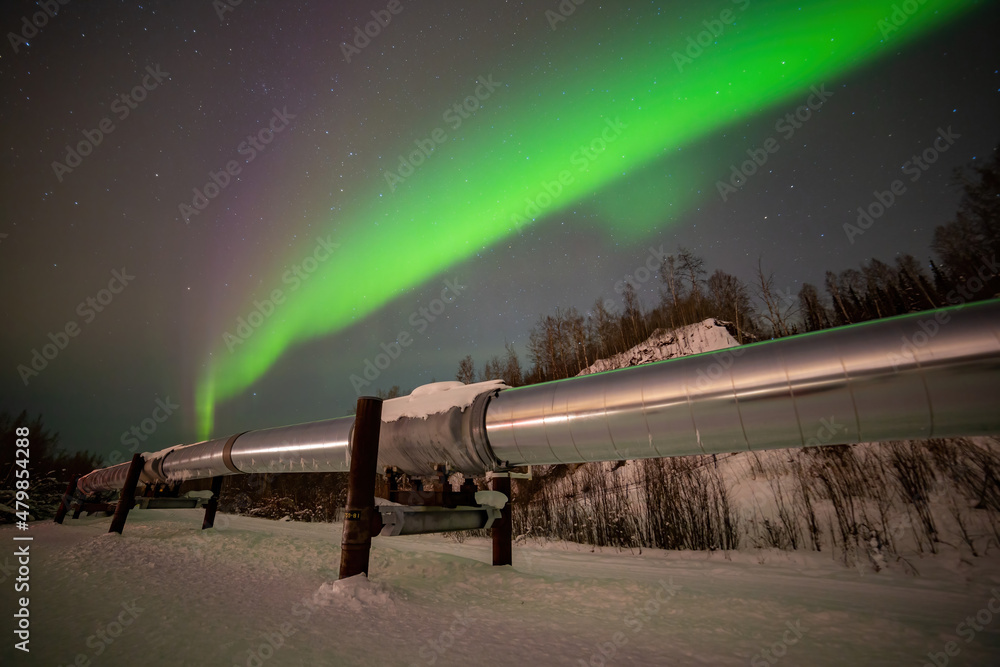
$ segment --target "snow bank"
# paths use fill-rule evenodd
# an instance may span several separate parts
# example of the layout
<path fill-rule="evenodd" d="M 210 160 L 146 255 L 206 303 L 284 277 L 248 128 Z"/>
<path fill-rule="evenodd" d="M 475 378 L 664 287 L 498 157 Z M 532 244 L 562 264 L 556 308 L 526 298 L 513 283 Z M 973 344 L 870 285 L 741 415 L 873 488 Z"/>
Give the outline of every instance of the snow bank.
<path fill-rule="evenodd" d="M 373 582 L 363 573 L 344 579 L 322 584 L 313 597 L 314 604 L 318 606 L 336 605 L 343 608 L 358 612 L 374 607 L 395 609 L 395 600 L 385 585 Z"/>
<path fill-rule="evenodd" d="M 725 349 L 739 344 L 722 321 L 710 318 L 699 323 L 678 328 L 672 331 L 658 329 L 645 341 L 626 351 L 605 359 L 600 359 L 577 375 L 584 375 L 633 366 L 694 354 Z"/>
<path fill-rule="evenodd" d="M 0 645 L 0 665 L 70 665 L 81 655 L 93 665 L 271 667 L 279 665 L 416 666 L 604 665 L 722 667 L 752 664 L 829 666 L 850 665 L 922 665 L 951 645 L 955 665 L 993 665 L 1000 654 L 1000 616 L 970 627 L 965 620 L 997 607 L 1000 561 L 994 556 L 963 561 L 946 554 L 917 560 L 917 577 L 891 570 L 876 575 L 842 567 L 827 553 L 756 550 L 726 553 L 644 551 L 639 554 L 559 542 L 514 546 L 514 567 L 492 568 L 490 540 L 470 538 L 461 543 L 440 534 L 374 539 L 370 576 L 336 582 L 342 524 L 288 523 L 219 514 L 215 529 L 202 531 L 199 510 L 132 510 L 123 535 L 106 535 L 109 519 L 99 516 L 31 524 L 31 655 L 14 650 L 12 639 Z M 9 543 L 16 530 L 0 526 L 0 539 Z M 791 623 L 802 636 L 786 633 Z"/>

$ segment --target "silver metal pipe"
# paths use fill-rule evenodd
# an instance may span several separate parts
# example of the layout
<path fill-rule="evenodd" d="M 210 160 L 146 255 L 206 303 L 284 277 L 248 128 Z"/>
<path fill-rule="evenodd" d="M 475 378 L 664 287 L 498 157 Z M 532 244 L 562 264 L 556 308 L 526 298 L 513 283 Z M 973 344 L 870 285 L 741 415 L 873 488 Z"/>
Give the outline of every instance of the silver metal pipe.
<path fill-rule="evenodd" d="M 231 447 L 231 460 L 234 467 L 243 473 L 321 472 L 347 472 L 350 467 L 350 439 L 354 422 L 354 416 L 340 418 L 248 432 L 237 437 Z"/>
<path fill-rule="evenodd" d="M 471 475 L 495 468 L 496 462 L 485 439 L 484 415 L 489 396 L 507 386 L 497 380 L 470 385 L 444 382 L 418 388 L 411 395 L 384 401 L 379 453 L 379 469 L 391 467 L 412 475 L 433 475 L 436 465 L 444 465 L 451 471 Z M 347 472 L 350 468 L 350 440 L 353 430 L 354 416 L 345 417 L 248 432 L 145 454 L 146 463 L 141 478 L 144 483 L 167 483 L 235 474 L 301 472 Z M 128 463 L 88 473 L 77 482 L 82 494 L 122 488 Z"/>
<path fill-rule="evenodd" d="M 440 383 L 418 388 L 411 395 L 384 401 L 378 463 L 414 475 L 431 475 L 439 464 L 470 476 L 511 466 L 648 458 L 903 439 L 1000 434 L 1000 301 L 996 300 L 876 321 L 624 369 L 513 389 L 497 381 L 476 384 Z M 347 472 L 353 416 L 244 433 L 145 455 L 144 482 L 169 482 L 231 474 L 269 472 Z M 82 493 L 121 487 L 128 463 L 92 472 L 78 481 Z"/>
<path fill-rule="evenodd" d="M 888 440 L 1000 434 L 1000 300 L 887 319 L 593 375 L 506 390 L 488 404 L 486 419 L 487 438 L 496 457 L 507 465 L 571 463 L 730 452 Z"/>
<path fill-rule="evenodd" d="M 489 529 L 501 515 L 501 510 L 491 507 L 469 507 L 447 508 L 428 506 L 413 506 L 381 505 L 377 507 L 381 516 L 383 527 L 379 534 L 383 536 L 396 536 L 483 529 Z"/>
<path fill-rule="evenodd" d="M 99 491 L 122 488 L 131 462 L 126 462 L 105 468 L 96 470 L 81 477 L 77 484 L 77 490 L 85 496 Z M 140 481 L 147 483 L 151 480 L 140 474 Z"/>

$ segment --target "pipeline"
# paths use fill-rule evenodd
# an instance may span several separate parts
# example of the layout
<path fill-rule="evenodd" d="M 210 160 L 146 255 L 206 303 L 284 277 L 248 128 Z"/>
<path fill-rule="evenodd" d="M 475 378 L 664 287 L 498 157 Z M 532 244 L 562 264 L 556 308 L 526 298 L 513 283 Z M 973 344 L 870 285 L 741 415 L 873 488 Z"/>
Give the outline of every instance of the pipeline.
<path fill-rule="evenodd" d="M 438 465 L 470 476 L 517 466 L 666 457 L 865 442 L 1000 434 L 1000 301 L 991 300 L 847 326 L 613 371 L 511 389 L 498 380 L 473 384 L 443 382 L 419 387 L 408 396 L 384 401 L 379 445 L 379 466 L 419 476 L 433 475 Z M 147 454 L 140 480 L 146 483 L 170 482 L 232 474 L 348 471 L 353 416 L 242 433 Z M 128 463 L 93 471 L 77 482 L 82 493 L 122 488 Z"/>

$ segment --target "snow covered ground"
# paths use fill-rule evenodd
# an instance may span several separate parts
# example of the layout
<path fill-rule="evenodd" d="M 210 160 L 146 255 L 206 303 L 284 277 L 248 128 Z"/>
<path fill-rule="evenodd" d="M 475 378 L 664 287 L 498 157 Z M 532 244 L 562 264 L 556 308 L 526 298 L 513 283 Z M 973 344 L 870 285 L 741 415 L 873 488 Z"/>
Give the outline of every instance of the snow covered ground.
<path fill-rule="evenodd" d="M 997 665 L 1000 661 L 1000 560 L 995 549 L 985 558 L 962 560 L 953 552 L 914 561 L 918 574 L 845 568 L 825 553 L 761 551 L 721 553 L 646 551 L 639 555 L 561 543 L 515 545 L 514 567 L 492 568 L 489 541 L 475 538 L 462 543 L 443 535 L 375 539 L 370 579 L 336 583 L 341 524 L 291 523 L 220 514 L 216 530 L 200 531 L 200 510 L 133 510 L 123 536 L 106 534 L 110 519 L 99 516 L 31 524 L 31 653 L 16 652 L 11 632 L 15 559 L 6 555 L 2 596 L 8 626 L 0 656 L 3 665 L 436 665 Z M 9 546 L 16 531 L 4 525 L 0 537 Z"/>

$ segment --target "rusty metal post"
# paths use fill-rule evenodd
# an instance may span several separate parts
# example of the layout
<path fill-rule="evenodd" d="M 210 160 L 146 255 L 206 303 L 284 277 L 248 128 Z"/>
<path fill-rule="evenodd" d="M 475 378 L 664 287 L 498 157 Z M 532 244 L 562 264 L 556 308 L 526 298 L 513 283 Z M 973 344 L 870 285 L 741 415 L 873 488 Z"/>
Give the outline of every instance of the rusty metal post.
<path fill-rule="evenodd" d="M 68 484 L 62 498 L 56 514 L 53 521 L 58 524 L 62 524 L 76 490 L 78 476 L 74 475 Z"/>
<path fill-rule="evenodd" d="M 491 489 L 507 495 L 508 501 L 501 511 L 501 517 L 493 523 L 491 529 L 493 560 L 493 566 L 512 565 L 512 508 L 511 478 L 509 474 L 502 474 L 491 477 Z"/>
<path fill-rule="evenodd" d="M 140 475 L 144 465 L 144 460 L 141 454 L 134 453 L 120 497 L 108 532 L 122 533 L 129 511 L 135 505 L 135 494 Z"/>
<path fill-rule="evenodd" d="M 202 529 L 213 528 L 224 477 L 222 475 L 213 477 L 211 489 L 212 493 L 211 497 L 206 505 Z"/>
<path fill-rule="evenodd" d="M 351 455 L 348 487 L 347 506 L 345 510 L 342 543 L 342 551 L 339 578 L 341 579 L 368 572 L 374 514 L 374 496 L 382 406 L 382 398 L 363 396 L 358 399 L 350 450 Z"/>

